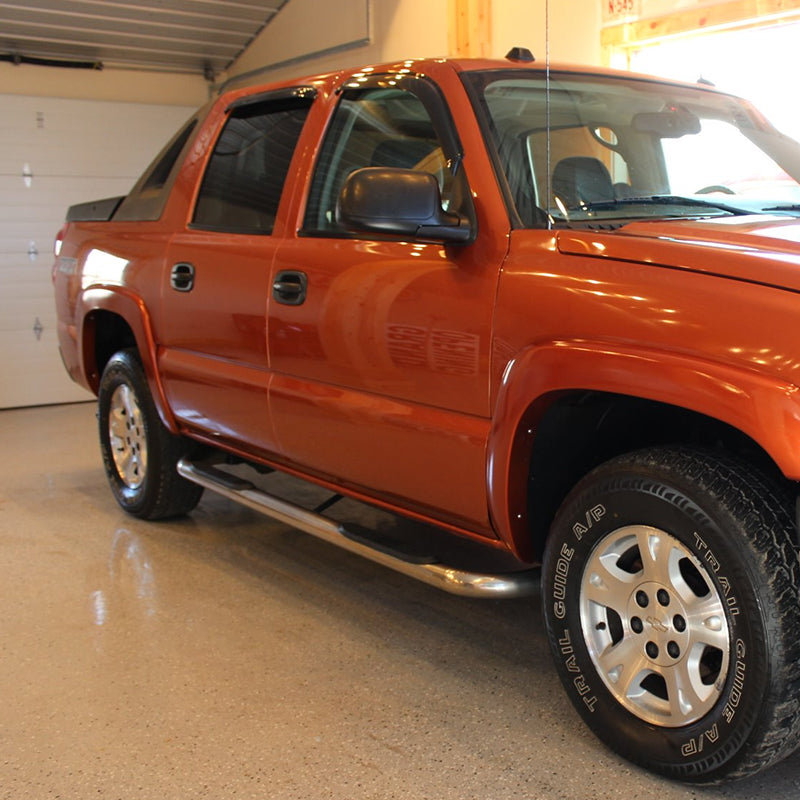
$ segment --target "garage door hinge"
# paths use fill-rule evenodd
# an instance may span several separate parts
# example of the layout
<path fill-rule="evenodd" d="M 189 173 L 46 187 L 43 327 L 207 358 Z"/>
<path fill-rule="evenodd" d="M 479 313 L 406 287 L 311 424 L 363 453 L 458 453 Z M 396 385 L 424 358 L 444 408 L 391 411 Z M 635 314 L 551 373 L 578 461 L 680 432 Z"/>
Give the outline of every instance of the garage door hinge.
<path fill-rule="evenodd" d="M 28 162 L 23 165 L 22 175 L 24 184 L 26 188 L 31 188 L 32 184 L 33 176 L 32 170 Z"/>

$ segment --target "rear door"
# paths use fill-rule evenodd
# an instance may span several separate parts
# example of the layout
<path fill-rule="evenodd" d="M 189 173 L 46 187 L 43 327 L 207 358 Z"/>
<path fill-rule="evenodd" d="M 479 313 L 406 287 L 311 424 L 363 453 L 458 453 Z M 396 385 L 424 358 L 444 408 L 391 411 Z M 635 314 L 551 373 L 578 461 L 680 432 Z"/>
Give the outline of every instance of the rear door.
<path fill-rule="evenodd" d="M 400 239 L 349 234 L 336 223 L 335 203 L 346 177 L 355 169 L 372 166 L 425 170 L 438 179 L 445 207 L 474 218 L 474 208 L 460 143 L 444 99 L 432 80 L 407 74 L 360 76 L 340 87 L 338 101 L 313 172 L 302 229 L 280 246 L 274 263 L 269 321 L 269 354 L 274 377 L 270 387 L 270 404 L 282 452 L 291 462 L 343 484 L 467 527 L 487 527 L 485 445 L 488 432 L 490 339 L 495 292 L 503 253 L 502 243 L 481 239 L 467 246 L 444 246 Z"/>
<path fill-rule="evenodd" d="M 243 443 L 265 454 L 276 449 L 269 419 L 267 389 L 269 378 L 266 321 L 271 266 L 276 246 L 273 234 L 295 149 L 314 95 L 307 89 L 292 89 L 246 98 L 233 104 L 209 158 L 188 226 L 174 236 L 168 250 L 162 288 L 160 369 L 171 407 L 179 421 L 223 443 Z"/>

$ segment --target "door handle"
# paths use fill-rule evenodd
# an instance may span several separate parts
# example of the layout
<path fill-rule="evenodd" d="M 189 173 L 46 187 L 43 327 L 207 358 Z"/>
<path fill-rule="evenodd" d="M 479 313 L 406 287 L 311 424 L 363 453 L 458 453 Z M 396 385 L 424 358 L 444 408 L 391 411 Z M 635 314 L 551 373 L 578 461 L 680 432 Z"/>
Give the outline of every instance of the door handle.
<path fill-rule="evenodd" d="M 306 273 L 300 271 L 286 270 L 278 272 L 273 283 L 272 289 L 273 297 L 278 303 L 289 305 L 299 305 L 305 302 L 308 282 Z"/>
<path fill-rule="evenodd" d="M 192 264 L 185 262 L 178 262 L 171 269 L 170 280 L 170 284 L 173 289 L 180 292 L 188 292 L 192 290 L 194 283 L 195 269 Z"/>

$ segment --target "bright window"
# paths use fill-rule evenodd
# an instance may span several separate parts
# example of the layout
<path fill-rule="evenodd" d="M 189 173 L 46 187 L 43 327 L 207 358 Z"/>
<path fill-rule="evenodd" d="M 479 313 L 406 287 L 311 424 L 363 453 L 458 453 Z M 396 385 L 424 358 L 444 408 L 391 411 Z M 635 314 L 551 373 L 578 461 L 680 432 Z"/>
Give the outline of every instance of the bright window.
<path fill-rule="evenodd" d="M 700 34 L 696 32 L 659 41 L 615 49 L 610 59 L 611 65 L 636 71 L 694 83 L 700 78 L 711 81 L 720 89 L 750 99 L 778 129 L 800 141 L 800 108 L 795 100 L 794 78 L 796 74 L 797 50 L 800 39 L 800 22 L 790 22 L 777 25 L 752 27 Z"/>

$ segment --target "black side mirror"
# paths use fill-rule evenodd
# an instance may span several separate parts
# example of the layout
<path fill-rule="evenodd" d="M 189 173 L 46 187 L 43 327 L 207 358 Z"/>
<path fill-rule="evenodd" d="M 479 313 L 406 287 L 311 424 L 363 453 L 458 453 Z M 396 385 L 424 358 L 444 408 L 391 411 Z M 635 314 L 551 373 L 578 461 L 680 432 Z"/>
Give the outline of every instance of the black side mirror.
<path fill-rule="evenodd" d="M 349 231 L 402 235 L 416 240 L 437 243 L 466 244 L 472 240 L 472 230 L 467 220 L 457 214 L 443 211 L 437 178 L 426 172 L 393 168 L 369 167 L 354 171 L 347 179 L 342 189 L 336 205 L 336 223 Z"/>

